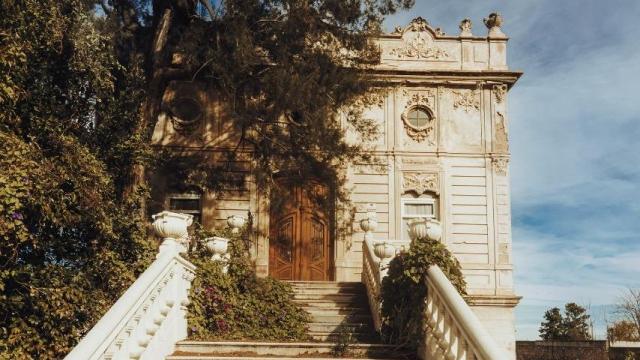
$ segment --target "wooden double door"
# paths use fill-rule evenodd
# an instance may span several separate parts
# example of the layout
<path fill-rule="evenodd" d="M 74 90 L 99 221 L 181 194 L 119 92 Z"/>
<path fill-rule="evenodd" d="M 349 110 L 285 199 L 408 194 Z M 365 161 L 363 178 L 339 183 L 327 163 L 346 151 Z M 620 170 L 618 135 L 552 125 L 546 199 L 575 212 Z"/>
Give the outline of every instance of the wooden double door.
<path fill-rule="evenodd" d="M 287 195 L 279 201 L 277 207 L 272 206 L 270 214 L 270 225 L 269 246 L 270 250 L 269 263 L 269 272 L 272 277 L 283 280 L 326 281 L 331 280 L 332 255 L 332 247 L 330 243 L 330 227 L 326 212 L 317 199 L 326 197 L 326 189 L 318 185 L 303 186 L 289 186 Z"/>

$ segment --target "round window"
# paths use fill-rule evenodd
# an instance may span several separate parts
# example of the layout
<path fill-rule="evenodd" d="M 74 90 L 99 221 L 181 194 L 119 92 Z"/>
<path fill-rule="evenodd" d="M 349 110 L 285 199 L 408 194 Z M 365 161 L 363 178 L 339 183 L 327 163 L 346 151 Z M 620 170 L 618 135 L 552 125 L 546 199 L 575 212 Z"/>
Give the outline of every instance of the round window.
<path fill-rule="evenodd" d="M 426 127 L 431 120 L 431 117 L 429 113 L 423 109 L 419 108 L 415 108 L 410 110 L 407 117 L 408 123 L 412 126 L 416 128 L 422 128 Z"/>
<path fill-rule="evenodd" d="M 184 131 L 191 130 L 199 123 L 202 116 L 202 108 L 200 104 L 197 100 L 187 97 L 180 97 L 171 102 L 170 109 L 170 115 L 174 128 L 179 131 Z"/>
<path fill-rule="evenodd" d="M 194 99 L 186 97 L 182 97 L 175 100 L 172 105 L 172 108 L 174 115 L 184 122 L 192 122 L 198 120 L 201 114 L 201 107 L 199 103 Z"/>

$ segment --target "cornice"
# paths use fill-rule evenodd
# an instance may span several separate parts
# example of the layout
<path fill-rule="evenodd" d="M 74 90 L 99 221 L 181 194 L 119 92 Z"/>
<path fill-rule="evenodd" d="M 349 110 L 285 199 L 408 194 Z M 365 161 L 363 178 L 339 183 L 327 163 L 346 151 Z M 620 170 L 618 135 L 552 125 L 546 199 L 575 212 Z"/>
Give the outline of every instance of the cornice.
<path fill-rule="evenodd" d="M 383 81 L 397 83 L 401 83 L 406 86 L 423 86 L 427 84 L 438 85 L 448 85 L 455 84 L 466 85 L 475 84 L 480 81 L 491 83 L 504 83 L 513 86 L 523 74 L 523 71 L 500 70 L 431 70 L 423 71 L 392 69 L 374 69 L 370 70 L 374 77 L 374 81 Z"/>
<path fill-rule="evenodd" d="M 517 306 L 523 296 L 509 295 L 468 295 L 464 297 L 467 302 L 470 306 L 488 306 L 513 307 Z"/>

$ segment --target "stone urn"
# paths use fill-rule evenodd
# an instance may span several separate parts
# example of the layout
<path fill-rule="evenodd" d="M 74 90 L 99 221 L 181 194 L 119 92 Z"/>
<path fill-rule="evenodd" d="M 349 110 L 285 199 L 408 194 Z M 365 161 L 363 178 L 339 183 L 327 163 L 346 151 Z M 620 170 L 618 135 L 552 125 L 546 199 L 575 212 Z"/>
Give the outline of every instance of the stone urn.
<path fill-rule="evenodd" d="M 160 247 L 160 252 L 169 249 L 173 249 L 182 252 L 186 251 L 186 245 L 188 242 L 188 232 L 187 228 L 193 223 L 193 215 L 178 213 L 168 211 L 164 211 L 152 216 L 154 229 L 157 236 L 161 237 L 163 240 Z"/>
<path fill-rule="evenodd" d="M 236 215 L 232 215 L 227 218 L 227 222 L 228 226 L 232 229 L 232 233 L 236 234 L 245 223 L 245 218 L 241 216 Z"/>
<path fill-rule="evenodd" d="M 409 228 L 409 235 L 413 241 L 417 241 L 425 239 L 429 239 L 437 241 L 441 240 L 442 234 L 442 230 L 440 222 L 436 220 L 432 219 L 415 219 L 408 222 Z"/>
<path fill-rule="evenodd" d="M 372 240 L 373 238 L 373 234 L 372 234 L 377 228 L 378 223 L 376 218 L 374 217 L 370 217 L 363 219 L 360 221 L 360 225 L 361 229 L 365 232 L 365 240 Z"/>
<path fill-rule="evenodd" d="M 210 237 L 205 239 L 205 243 L 208 250 L 213 254 L 211 260 L 223 260 L 228 250 L 228 245 L 229 239 L 220 237 Z"/>
<path fill-rule="evenodd" d="M 391 244 L 386 242 L 379 242 L 374 245 L 374 254 L 379 258 L 383 260 L 394 257 L 396 252 L 396 251 L 395 247 Z"/>

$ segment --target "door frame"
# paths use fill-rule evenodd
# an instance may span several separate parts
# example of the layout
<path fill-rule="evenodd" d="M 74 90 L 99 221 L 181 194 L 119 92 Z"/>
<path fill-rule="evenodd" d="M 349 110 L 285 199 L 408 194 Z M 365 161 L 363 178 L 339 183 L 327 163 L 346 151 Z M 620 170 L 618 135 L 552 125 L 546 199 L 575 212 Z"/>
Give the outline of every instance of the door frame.
<path fill-rule="evenodd" d="M 323 211 L 326 219 L 328 239 L 327 254 L 327 281 L 336 281 L 336 227 L 335 193 L 332 186 L 324 185 L 314 178 L 308 182 L 317 185 L 324 186 L 327 192 L 329 207 Z M 263 274 L 267 276 L 271 275 L 271 238 L 271 218 L 273 214 L 269 192 L 264 192 L 262 210 L 263 216 L 262 226 L 264 237 L 264 254 L 266 257 L 260 262 L 264 268 Z M 275 180 L 281 183 L 290 181 L 286 175 L 281 175 Z"/>

